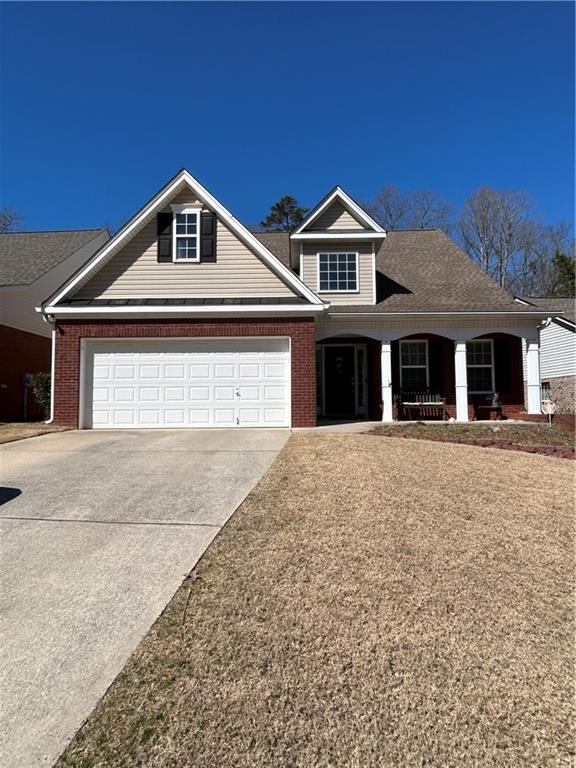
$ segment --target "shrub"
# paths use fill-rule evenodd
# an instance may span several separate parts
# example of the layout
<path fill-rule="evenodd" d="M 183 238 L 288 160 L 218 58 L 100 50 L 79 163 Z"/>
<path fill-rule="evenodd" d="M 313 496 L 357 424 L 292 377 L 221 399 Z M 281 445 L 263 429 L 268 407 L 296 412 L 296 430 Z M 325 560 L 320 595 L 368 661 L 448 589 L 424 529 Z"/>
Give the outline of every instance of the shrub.
<path fill-rule="evenodd" d="M 47 417 L 49 416 L 51 385 L 51 378 L 49 373 L 37 373 L 32 376 L 31 381 L 33 393 L 38 403 L 44 410 Z"/>

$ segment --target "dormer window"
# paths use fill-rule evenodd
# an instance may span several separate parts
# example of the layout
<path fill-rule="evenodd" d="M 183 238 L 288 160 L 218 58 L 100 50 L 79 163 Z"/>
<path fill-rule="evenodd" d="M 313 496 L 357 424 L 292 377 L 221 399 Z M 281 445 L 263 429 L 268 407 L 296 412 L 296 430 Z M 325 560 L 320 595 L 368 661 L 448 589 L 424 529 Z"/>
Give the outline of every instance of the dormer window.
<path fill-rule="evenodd" d="M 199 242 L 201 209 L 199 207 L 183 206 L 172 206 L 174 211 L 173 234 L 173 261 L 196 262 L 200 261 L 200 246 Z"/>
<path fill-rule="evenodd" d="M 357 272 L 358 252 L 327 252 L 318 254 L 318 264 L 319 286 L 318 288 L 320 292 L 337 292 L 358 291 L 358 276 Z"/>

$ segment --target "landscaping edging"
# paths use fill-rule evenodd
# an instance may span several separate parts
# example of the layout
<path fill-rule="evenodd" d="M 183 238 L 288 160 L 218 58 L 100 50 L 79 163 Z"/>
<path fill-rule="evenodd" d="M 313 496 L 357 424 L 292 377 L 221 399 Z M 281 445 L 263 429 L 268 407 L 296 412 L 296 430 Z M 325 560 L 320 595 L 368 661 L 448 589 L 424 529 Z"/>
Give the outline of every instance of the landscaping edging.
<path fill-rule="evenodd" d="M 511 450 L 543 455 L 572 460 L 576 459 L 576 449 L 565 446 L 554 446 L 523 444 L 517 444 L 508 440 L 485 438 L 448 437 L 444 438 L 429 436 L 413 437 L 402 434 L 392 435 L 388 433 L 368 432 L 369 435 L 380 437 L 399 437 L 407 439 L 412 439 L 427 440 L 435 442 L 441 442 L 463 444 L 486 448 L 495 448 L 505 450 Z"/>

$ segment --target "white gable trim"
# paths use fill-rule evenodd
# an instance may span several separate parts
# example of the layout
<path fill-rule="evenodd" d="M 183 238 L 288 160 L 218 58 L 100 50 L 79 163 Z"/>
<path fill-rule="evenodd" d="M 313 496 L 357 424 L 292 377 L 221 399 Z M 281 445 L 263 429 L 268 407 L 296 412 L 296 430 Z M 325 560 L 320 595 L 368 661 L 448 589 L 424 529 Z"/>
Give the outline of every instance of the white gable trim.
<path fill-rule="evenodd" d="M 376 233 L 372 231 L 367 231 L 363 230 L 355 232 L 333 230 L 329 232 L 318 232 L 313 231 L 301 233 L 295 233 L 291 236 L 293 240 L 297 241 L 306 240 L 312 241 L 317 240 L 335 240 L 342 241 L 365 240 L 371 240 L 369 241 L 384 239 L 387 233 Z"/>
<path fill-rule="evenodd" d="M 286 267 L 240 222 L 185 169 L 180 172 L 131 219 L 95 254 L 93 258 L 53 295 L 45 303 L 54 306 L 71 292 L 79 283 L 102 266 L 158 211 L 165 207 L 183 182 L 210 208 L 217 214 L 225 224 L 257 254 L 268 267 L 290 287 L 313 304 L 323 305 L 321 299 L 312 291 L 290 270 Z"/>
<path fill-rule="evenodd" d="M 337 186 L 328 196 L 311 211 L 301 225 L 295 230 L 294 235 L 300 234 L 328 207 L 337 199 L 364 224 L 369 227 L 375 232 L 383 233 L 385 237 L 385 230 L 366 213 L 341 187 Z"/>

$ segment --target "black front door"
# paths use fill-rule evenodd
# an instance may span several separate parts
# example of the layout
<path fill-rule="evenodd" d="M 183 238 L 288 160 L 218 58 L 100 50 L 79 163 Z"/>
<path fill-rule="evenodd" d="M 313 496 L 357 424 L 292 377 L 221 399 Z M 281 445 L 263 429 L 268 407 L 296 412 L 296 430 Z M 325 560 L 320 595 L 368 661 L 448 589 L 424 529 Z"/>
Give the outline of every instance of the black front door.
<path fill-rule="evenodd" d="M 329 416 L 354 416 L 356 411 L 355 404 L 355 380 L 354 365 L 355 355 L 353 346 L 338 346 L 326 345 L 324 349 L 325 414 Z"/>

